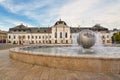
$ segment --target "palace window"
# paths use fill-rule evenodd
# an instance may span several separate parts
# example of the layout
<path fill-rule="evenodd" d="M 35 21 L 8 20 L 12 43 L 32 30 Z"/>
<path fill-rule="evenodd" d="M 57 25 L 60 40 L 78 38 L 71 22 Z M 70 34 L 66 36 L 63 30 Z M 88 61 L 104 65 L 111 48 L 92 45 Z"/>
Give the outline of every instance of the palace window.
<path fill-rule="evenodd" d="M 43 31 L 46 33 L 46 30 Z"/>
<path fill-rule="evenodd" d="M 41 39 L 41 36 L 39 36 L 39 39 Z"/>
<path fill-rule="evenodd" d="M 51 44 L 51 40 L 49 40 L 50 45 Z"/>
<path fill-rule="evenodd" d="M 28 39 L 30 39 L 30 36 L 28 34 Z"/>
<path fill-rule="evenodd" d="M 13 41 L 13 44 L 16 44 L 16 41 Z"/>
<path fill-rule="evenodd" d="M 25 39 L 25 35 L 23 35 L 22 38 Z"/>
<path fill-rule="evenodd" d="M 57 38 L 57 33 L 55 31 L 55 38 Z"/>
<path fill-rule="evenodd" d="M 10 34 L 9 36 L 9 40 L 11 38 Z"/>
<path fill-rule="evenodd" d="M 55 40 L 55 43 L 57 43 L 57 40 Z"/>
<path fill-rule="evenodd" d="M 16 37 L 17 36 L 14 36 L 14 40 Z"/>
<path fill-rule="evenodd" d="M 103 34 L 102 38 L 104 39 L 105 37 Z"/>
<path fill-rule="evenodd" d="M 60 38 L 62 38 L 62 32 L 60 32 Z"/>
<path fill-rule="evenodd" d="M 37 35 L 36 38 L 37 40 Z"/>
<path fill-rule="evenodd" d="M 68 40 L 66 40 L 66 43 L 68 43 Z"/>
<path fill-rule="evenodd" d="M 32 39 L 34 39 L 34 36 L 32 36 Z"/>
<path fill-rule="evenodd" d="M 68 34 L 67 36 L 67 31 L 65 34 L 65 38 L 67 38 Z"/>
<path fill-rule="evenodd" d="M 38 42 L 41 43 L 41 41 Z"/>

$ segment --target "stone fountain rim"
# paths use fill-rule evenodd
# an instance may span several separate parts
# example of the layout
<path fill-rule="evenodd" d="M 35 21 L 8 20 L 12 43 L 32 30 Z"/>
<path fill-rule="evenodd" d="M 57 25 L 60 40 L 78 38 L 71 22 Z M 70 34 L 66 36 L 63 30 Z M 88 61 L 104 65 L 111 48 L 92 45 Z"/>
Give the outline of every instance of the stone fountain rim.
<path fill-rule="evenodd" d="M 47 56 L 56 57 L 60 57 L 73 58 L 79 58 L 92 59 L 102 59 L 100 60 L 104 59 L 102 60 L 109 59 L 120 60 L 120 57 L 116 56 L 118 57 L 110 56 L 97 56 L 93 55 L 95 56 L 88 54 L 89 55 L 84 54 L 86 55 L 71 55 L 57 54 L 46 54 L 38 52 L 27 51 L 21 50 L 19 49 L 24 48 L 30 47 L 31 46 L 27 46 L 25 47 L 20 47 L 12 48 L 8 51 L 12 52 L 16 52 L 22 54 L 20 53 L 27 55 L 31 55 L 35 56 L 33 55 L 42 56 Z M 56 47 L 54 46 L 37 46 L 38 47 Z M 36 47 L 36 46 L 32 46 L 32 47 Z M 58 45 L 57 47 L 59 47 Z M 60 47 L 61 47 L 61 46 L 60 45 Z M 64 47 L 65 47 L 65 46 L 64 45 Z M 37 53 L 37 54 L 36 55 L 36 53 Z"/>

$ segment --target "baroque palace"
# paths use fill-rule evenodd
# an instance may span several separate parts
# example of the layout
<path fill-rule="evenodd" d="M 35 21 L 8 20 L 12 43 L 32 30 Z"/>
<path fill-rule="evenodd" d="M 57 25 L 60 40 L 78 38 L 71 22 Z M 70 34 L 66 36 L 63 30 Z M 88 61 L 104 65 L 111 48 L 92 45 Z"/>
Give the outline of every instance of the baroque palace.
<path fill-rule="evenodd" d="M 102 43 L 105 44 L 109 44 L 113 43 L 111 41 L 111 36 L 109 35 L 109 31 L 108 29 L 103 27 L 98 24 L 92 27 L 85 27 L 87 28 L 79 27 L 72 27 L 67 25 L 66 22 L 62 21 L 61 20 L 61 19 L 55 23 L 52 27 L 28 27 L 22 24 L 19 25 L 15 27 L 9 29 L 9 32 L 7 34 L 7 42 L 13 44 L 25 45 L 34 44 L 76 44 L 77 42 L 77 40 L 76 40 L 78 32 L 80 32 L 82 30 L 87 29 L 92 30 L 96 32 L 100 32 L 101 33 Z"/>

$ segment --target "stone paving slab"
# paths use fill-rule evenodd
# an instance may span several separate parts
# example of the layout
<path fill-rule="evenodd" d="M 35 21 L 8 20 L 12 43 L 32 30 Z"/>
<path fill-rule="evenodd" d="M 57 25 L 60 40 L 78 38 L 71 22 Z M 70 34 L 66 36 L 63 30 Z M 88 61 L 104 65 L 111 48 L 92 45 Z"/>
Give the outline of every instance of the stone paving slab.
<path fill-rule="evenodd" d="M 50 68 L 42 66 L 33 65 L 20 62 L 13 60 L 9 58 L 9 50 L 0 50 L 0 80 L 120 80 L 120 74 L 104 73 L 105 74 L 101 73 L 95 73 L 87 72 L 73 71 L 60 69 Z"/>

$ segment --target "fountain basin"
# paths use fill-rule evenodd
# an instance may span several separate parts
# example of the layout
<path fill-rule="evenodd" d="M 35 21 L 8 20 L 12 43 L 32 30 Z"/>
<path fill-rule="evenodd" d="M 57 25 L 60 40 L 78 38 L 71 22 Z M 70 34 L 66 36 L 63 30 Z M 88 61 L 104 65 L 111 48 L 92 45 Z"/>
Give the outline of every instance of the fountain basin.
<path fill-rule="evenodd" d="M 13 59 L 23 62 L 35 65 L 39 65 L 48 67 L 57 68 L 72 70 L 76 70 L 88 72 L 92 72 L 109 73 L 118 73 L 119 75 L 120 71 L 120 57 L 118 56 L 119 57 L 109 56 L 100 56 L 84 55 L 66 55 L 62 54 L 64 55 L 58 54 L 49 54 L 49 52 L 46 54 L 42 52 L 37 52 L 27 51 L 20 48 L 12 48 L 14 49 L 10 49 L 10 57 Z M 41 47 L 42 49 L 42 46 Z"/>

